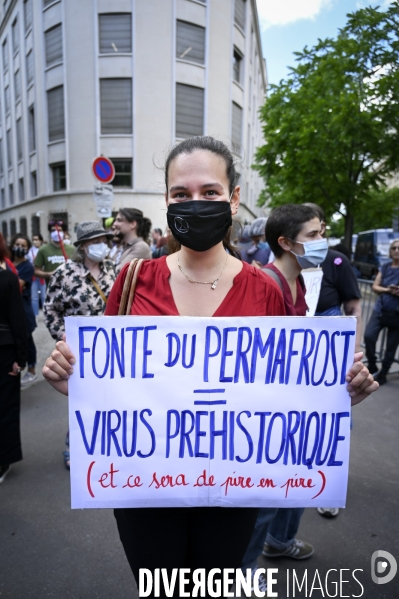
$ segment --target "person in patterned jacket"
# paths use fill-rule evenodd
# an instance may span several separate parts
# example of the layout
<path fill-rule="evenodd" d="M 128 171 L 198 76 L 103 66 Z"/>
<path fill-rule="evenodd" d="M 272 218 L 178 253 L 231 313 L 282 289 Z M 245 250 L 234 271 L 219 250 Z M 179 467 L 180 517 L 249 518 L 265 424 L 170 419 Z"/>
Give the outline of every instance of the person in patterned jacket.
<path fill-rule="evenodd" d="M 97 221 L 86 221 L 77 226 L 77 240 L 74 244 L 77 248 L 71 259 L 59 266 L 51 277 L 48 285 L 46 299 L 43 308 L 45 323 L 52 337 L 57 341 L 61 340 L 65 332 L 64 317 L 73 315 L 92 316 L 102 315 L 105 309 L 107 301 L 116 277 L 114 262 L 108 259 L 109 247 L 106 238 L 112 238 L 113 233 L 107 233 Z M 70 461 L 69 448 L 69 433 L 67 433 L 66 441 L 67 449 L 64 453 L 64 465 L 69 470 Z"/>
<path fill-rule="evenodd" d="M 50 279 L 43 309 L 46 325 L 52 337 L 57 341 L 61 340 L 65 330 L 64 317 L 74 315 L 102 315 L 105 309 L 106 302 L 116 277 L 114 262 L 106 258 L 109 252 L 107 239 L 112 237 L 112 233 L 106 233 L 102 226 L 96 221 L 86 221 L 77 226 L 77 240 L 74 245 L 78 247 L 71 259 L 59 266 Z"/>

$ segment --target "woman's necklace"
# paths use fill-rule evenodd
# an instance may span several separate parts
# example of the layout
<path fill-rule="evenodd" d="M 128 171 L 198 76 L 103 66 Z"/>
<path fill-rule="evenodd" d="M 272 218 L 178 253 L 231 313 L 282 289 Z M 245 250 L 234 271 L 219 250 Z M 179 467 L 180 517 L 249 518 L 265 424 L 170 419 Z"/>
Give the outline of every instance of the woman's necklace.
<path fill-rule="evenodd" d="M 203 281 L 196 281 L 192 279 L 183 271 L 181 266 L 179 262 L 179 255 L 178 253 L 177 259 L 178 267 L 180 271 L 190 283 L 201 284 L 211 285 L 211 290 L 215 290 L 218 283 L 224 271 L 227 264 L 228 258 L 228 254 L 226 254 L 226 259 L 223 267 L 219 275 L 215 280 L 202 282 Z"/>

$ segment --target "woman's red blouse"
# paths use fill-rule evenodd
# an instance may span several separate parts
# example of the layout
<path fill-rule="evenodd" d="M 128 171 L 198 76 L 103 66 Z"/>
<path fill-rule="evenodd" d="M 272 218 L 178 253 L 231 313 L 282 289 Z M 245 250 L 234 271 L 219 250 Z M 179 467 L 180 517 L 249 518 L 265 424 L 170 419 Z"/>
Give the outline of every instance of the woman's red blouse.
<path fill-rule="evenodd" d="M 260 316 L 285 316 L 284 302 L 281 291 L 276 283 L 257 269 L 244 262 L 240 273 L 234 278 L 233 285 L 222 302 L 213 315 L 217 317 Z M 162 316 L 179 316 L 173 297 L 169 283 L 170 272 L 165 257 L 146 261 L 142 265 L 139 275 L 133 303 L 130 315 Z M 107 316 L 117 315 L 122 294 L 123 286 L 129 265 L 127 263 L 122 269 L 113 287 L 109 297 L 105 313 Z"/>

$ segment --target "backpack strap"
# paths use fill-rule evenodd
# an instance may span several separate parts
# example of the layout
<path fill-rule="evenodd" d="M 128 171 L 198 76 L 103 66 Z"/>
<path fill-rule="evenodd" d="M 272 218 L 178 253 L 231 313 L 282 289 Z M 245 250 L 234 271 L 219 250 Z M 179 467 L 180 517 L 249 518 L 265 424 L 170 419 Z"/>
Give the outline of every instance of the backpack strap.
<path fill-rule="evenodd" d="M 134 258 L 130 263 L 126 276 L 123 287 L 121 299 L 118 312 L 118 315 L 130 315 L 131 307 L 134 300 L 134 296 L 139 272 L 144 261 L 143 259 Z"/>
<path fill-rule="evenodd" d="M 265 267 L 260 270 L 274 280 L 278 285 L 281 291 L 283 292 L 283 286 L 280 278 L 276 272 L 273 269 Z"/>

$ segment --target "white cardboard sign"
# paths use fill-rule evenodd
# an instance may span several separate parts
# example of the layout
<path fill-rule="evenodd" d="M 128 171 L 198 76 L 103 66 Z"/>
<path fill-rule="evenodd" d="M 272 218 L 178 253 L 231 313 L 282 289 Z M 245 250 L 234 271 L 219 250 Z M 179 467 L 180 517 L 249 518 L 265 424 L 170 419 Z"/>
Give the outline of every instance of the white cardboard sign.
<path fill-rule="evenodd" d="M 345 375 L 353 360 L 356 320 L 352 317 L 258 317 L 218 318 L 129 316 L 125 317 L 70 317 L 66 319 L 67 340 L 76 358 L 74 372 L 69 381 L 69 404 L 72 508 L 187 506 L 215 506 L 344 507 L 347 487 L 350 428 L 350 397 L 346 390 Z"/>
<path fill-rule="evenodd" d="M 306 290 L 306 294 L 305 299 L 308 307 L 307 316 L 314 316 L 318 302 L 320 293 L 323 276 L 323 270 L 320 268 L 311 268 L 300 271 L 304 279 Z"/>

